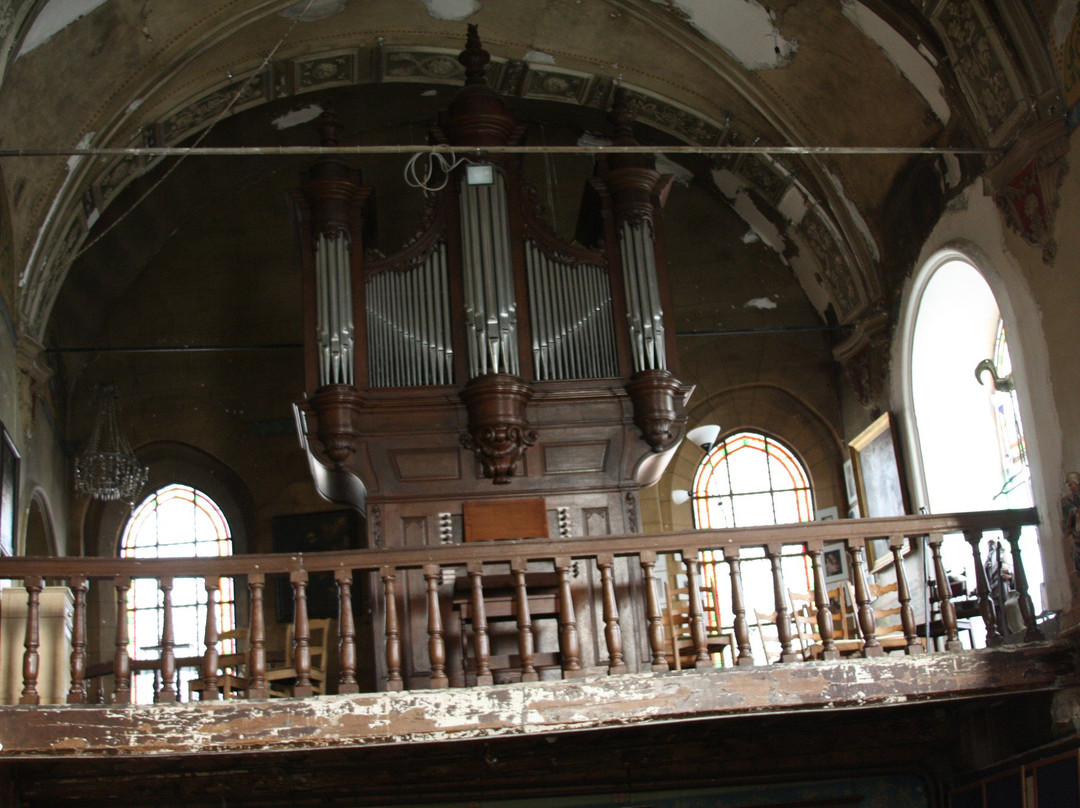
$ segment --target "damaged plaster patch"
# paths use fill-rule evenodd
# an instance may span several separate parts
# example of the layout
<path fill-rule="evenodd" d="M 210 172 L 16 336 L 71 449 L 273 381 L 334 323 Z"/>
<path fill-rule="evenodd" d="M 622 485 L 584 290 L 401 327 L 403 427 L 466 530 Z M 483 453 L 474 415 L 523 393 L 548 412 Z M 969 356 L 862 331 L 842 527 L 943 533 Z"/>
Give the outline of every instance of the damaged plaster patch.
<path fill-rule="evenodd" d="M 17 58 L 33 50 L 51 39 L 54 35 L 105 3 L 108 0 L 50 0 L 37 15 L 21 47 Z"/>
<path fill-rule="evenodd" d="M 743 308 L 754 308 L 762 310 L 767 310 L 776 309 L 778 304 L 772 299 L 768 297 L 758 297 L 750 300 L 743 304 Z"/>
<path fill-rule="evenodd" d="M 482 6 L 479 0 L 420 0 L 434 19 L 444 20 L 461 21 L 478 12 Z"/>
<path fill-rule="evenodd" d="M 526 52 L 522 60 L 529 63 L 540 64 L 555 65 L 556 63 L 554 56 L 550 54 L 531 50 Z"/>
<path fill-rule="evenodd" d="M 691 26 L 738 60 L 745 68 L 753 70 L 783 67 L 788 63 L 797 49 L 797 42 L 780 37 L 772 12 L 755 0 L 653 0 L 655 2 L 670 6 L 685 14 Z"/>
<path fill-rule="evenodd" d="M 951 109 L 945 96 L 940 78 L 933 66 L 918 49 L 914 47 L 891 26 L 861 3 L 850 0 L 843 0 L 843 15 L 879 46 L 886 57 L 923 98 L 936 116 L 944 125 L 951 119 Z"/>
<path fill-rule="evenodd" d="M 321 106 L 317 104 L 313 104 L 308 106 L 290 111 L 272 121 L 272 125 L 279 130 L 283 130 L 313 120 L 319 116 L 323 111 Z"/>
<path fill-rule="evenodd" d="M 734 210 L 750 227 L 755 234 L 784 260 L 785 242 L 783 235 L 775 223 L 759 209 L 746 189 L 744 182 L 740 177 L 727 169 L 713 169 L 712 174 L 714 182 Z"/>
<path fill-rule="evenodd" d="M 826 171 L 841 199 L 853 223 L 863 238 L 872 256 L 875 261 L 880 259 L 880 251 L 871 231 L 859 208 L 855 205 L 847 195 L 841 179 L 831 172 Z"/>

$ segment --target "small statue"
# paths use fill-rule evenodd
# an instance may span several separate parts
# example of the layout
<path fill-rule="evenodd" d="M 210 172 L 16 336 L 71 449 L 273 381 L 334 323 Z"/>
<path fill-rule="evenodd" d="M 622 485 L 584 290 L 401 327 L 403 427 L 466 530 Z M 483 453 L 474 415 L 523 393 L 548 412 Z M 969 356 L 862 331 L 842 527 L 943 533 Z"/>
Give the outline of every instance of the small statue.
<path fill-rule="evenodd" d="M 1068 491 L 1061 501 L 1062 524 L 1066 540 L 1072 541 L 1072 555 L 1075 571 L 1080 574 L 1080 472 L 1073 471 L 1065 474 L 1065 481 Z"/>

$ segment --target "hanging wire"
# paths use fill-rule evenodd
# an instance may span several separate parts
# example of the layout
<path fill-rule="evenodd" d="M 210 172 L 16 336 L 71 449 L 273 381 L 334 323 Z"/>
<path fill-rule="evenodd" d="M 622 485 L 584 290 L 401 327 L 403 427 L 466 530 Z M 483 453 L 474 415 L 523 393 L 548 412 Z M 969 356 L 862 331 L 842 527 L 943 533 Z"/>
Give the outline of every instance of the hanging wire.
<path fill-rule="evenodd" d="M 404 180 L 410 187 L 422 189 L 426 194 L 438 192 L 447 186 L 452 171 L 462 164 L 469 161 L 465 158 L 457 158 L 453 152 L 445 153 L 433 151 L 415 153 L 408 161 L 404 169 Z M 443 175 L 440 183 L 433 184 L 433 179 L 440 171 Z M 426 166 L 421 170 L 420 165 L 426 157 Z"/>

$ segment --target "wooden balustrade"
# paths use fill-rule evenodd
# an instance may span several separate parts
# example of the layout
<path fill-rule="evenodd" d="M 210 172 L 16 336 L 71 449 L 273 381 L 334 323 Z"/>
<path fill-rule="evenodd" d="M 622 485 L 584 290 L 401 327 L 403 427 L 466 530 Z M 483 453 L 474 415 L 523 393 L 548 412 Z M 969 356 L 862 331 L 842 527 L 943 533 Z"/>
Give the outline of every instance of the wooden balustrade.
<path fill-rule="evenodd" d="M 0 558 L 0 578 L 22 579 L 28 596 L 20 704 L 37 704 L 40 649 L 38 600 L 45 579 L 66 582 L 73 594 L 69 704 L 91 702 L 86 681 L 95 672 L 113 676 L 112 704 L 130 704 L 133 669 L 160 671 L 159 703 L 178 701 L 177 668 L 198 665 L 202 699 L 217 699 L 220 655 L 216 604 L 224 577 L 246 580 L 250 609 L 246 671 L 247 698 L 267 698 L 267 639 L 264 599 L 266 575 L 287 575 L 293 594 L 293 648 L 285 650 L 296 672 L 293 696 L 312 695 L 311 625 L 308 616 L 307 589 L 310 573 L 332 571 L 338 590 L 338 680 L 330 692 L 358 692 L 357 632 L 352 618 L 354 574 L 366 574 L 381 583 L 383 688 L 398 691 L 407 685 L 406 667 L 414 649 L 404 649 L 402 614 L 426 609 L 423 635 L 409 640 L 426 648 L 432 688 L 449 686 L 444 571 L 463 572 L 468 581 L 467 614 L 476 684 L 494 682 L 486 584 L 488 566 L 509 568 L 509 606 L 515 627 L 521 681 L 538 679 L 530 585 L 531 565 L 549 565 L 562 676 L 627 672 L 626 616 L 634 609 L 645 636 L 628 639 L 631 646 L 644 648 L 637 667 L 663 673 L 674 667 L 663 618 L 661 571 L 683 568 L 689 591 L 689 633 L 696 668 L 712 667 L 701 604 L 703 552 L 709 551 L 713 566 L 726 565 L 730 579 L 731 649 L 737 665 L 755 665 L 742 571 L 747 547 L 762 549 L 770 568 L 782 662 L 797 661 L 781 558 L 786 547 L 799 546 L 810 562 L 822 659 L 837 658 L 835 627 L 826 594 L 823 548 L 826 542 L 846 542 L 855 610 L 862 637 L 862 657 L 882 655 L 863 555 L 867 540 L 885 537 L 893 556 L 899 612 L 908 654 L 923 650 L 903 558 L 904 548 L 914 546 L 929 554 L 937 592 L 951 592 L 940 550 L 945 534 L 963 534 L 979 562 L 979 543 L 985 532 L 1001 531 L 1012 552 L 1013 577 L 1028 642 L 1044 639 L 1034 615 L 1018 541 L 1021 527 L 1036 523 L 1036 512 L 1028 510 L 824 522 L 761 528 L 564 539 L 507 540 L 434 547 L 331 552 L 314 555 L 265 555 L 159 560 L 99 558 Z M 157 579 L 164 616 L 158 660 L 131 659 L 128 629 L 129 594 L 135 579 Z M 202 578 L 208 601 L 202 656 L 177 659 L 171 591 L 176 578 Z M 111 663 L 87 664 L 87 595 L 91 586 L 112 585 L 116 635 Z M 575 598 L 596 598 L 600 655 L 589 671 L 584 664 Z M 976 588 L 989 645 L 1002 642 L 1001 626 L 981 564 L 976 562 Z M 946 651 L 960 650 L 956 615 L 948 597 L 939 604 Z M 616 584 L 614 570 L 620 558 L 641 572 L 634 598 Z M 401 611 L 406 574 L 422 575 L 422 595 Z M 597 575 L 595 591 L 575 583 L 579 564 L 593 564 Z"/>

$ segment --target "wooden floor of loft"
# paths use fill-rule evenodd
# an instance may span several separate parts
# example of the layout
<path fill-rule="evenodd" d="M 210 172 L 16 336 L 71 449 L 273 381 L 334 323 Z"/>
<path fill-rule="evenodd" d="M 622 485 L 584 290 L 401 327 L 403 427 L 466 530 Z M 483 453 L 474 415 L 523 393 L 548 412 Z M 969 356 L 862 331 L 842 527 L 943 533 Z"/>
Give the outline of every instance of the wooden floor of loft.
<path fill-rule="evenodd" d="M 1071 640 L 972 652 L 620 676 L 463 689 L 417 691 L 260 702 L 230 701 L 138 707 L 19 707 L 0 710 L 0 776 L 30 805 L 208 805 L 251 806 L 402 803 L 488 794 L 527 794 L 538 776 L 557 790 L 619 789 L 620 777 L 651 787 L 760 774 L 765 760 L 771 772 L 818 777 L 871 766 L 971 765 L 962 757 L 974 747 L 1018 751 L 1054 740 L 1049 707 L 1055 691 L 1077 684 L 1076 646 Z M 967 732 L 980 743 L 957 743 Z M 715 765 L 702 767 L 706 753 Z"/>

